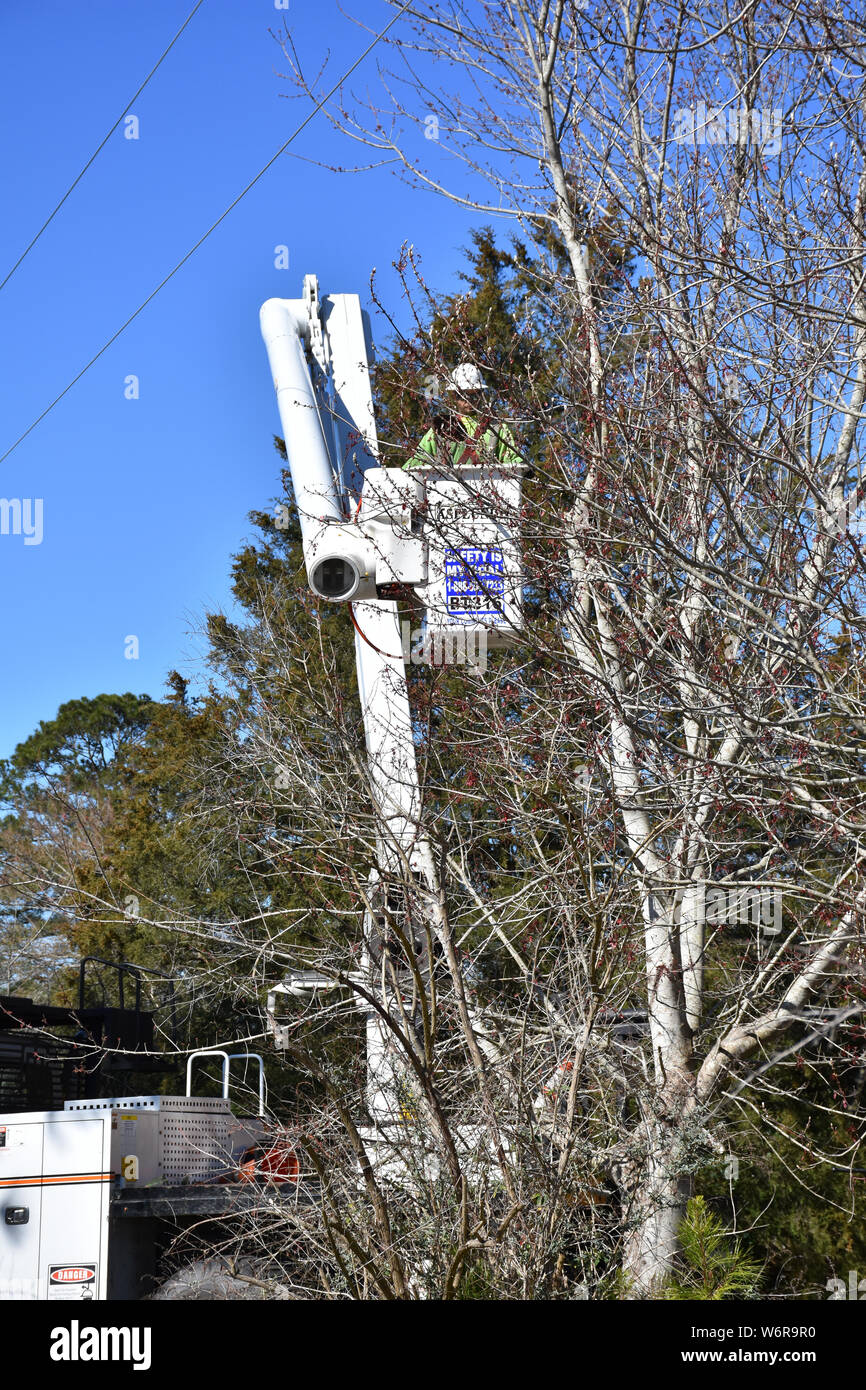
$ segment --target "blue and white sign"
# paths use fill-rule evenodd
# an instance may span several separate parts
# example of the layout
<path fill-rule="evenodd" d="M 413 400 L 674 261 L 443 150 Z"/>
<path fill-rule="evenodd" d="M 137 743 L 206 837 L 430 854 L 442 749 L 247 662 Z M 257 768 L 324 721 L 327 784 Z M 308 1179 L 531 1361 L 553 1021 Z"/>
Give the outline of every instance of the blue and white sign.
<path fill-rule="evenodd" d="M 522 567 L 518 539 L 521 511 L 521 470 L 519 466 L 491 466 L 464 465 L 444 473 L 436 465 L 415 467 L 409 476 L 418 480 L 424 491 L 423 533 L 427 546 L 427 583 L 415 588 L 425 605 L 425 624 L 429 633 L 446 635 L 482 633 L 486 649 L 510 646 L 524 625 L 521 604 L 523 586 Z"/>
<path fill-rule="evenodd" d="M 449 616 L 500 616 L 503 610 L 505 581 L 503 550 L 499 546 L 486 547 L 463 547 L 459 549 L 446 549 L 444 553 L 445 569 L 446 607 Z"/>

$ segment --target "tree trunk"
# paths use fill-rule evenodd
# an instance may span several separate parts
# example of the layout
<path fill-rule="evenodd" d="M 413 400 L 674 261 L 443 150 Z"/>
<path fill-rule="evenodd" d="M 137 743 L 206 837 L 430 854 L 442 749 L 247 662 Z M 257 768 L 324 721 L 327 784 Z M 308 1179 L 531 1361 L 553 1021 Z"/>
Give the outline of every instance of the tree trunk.
<path fill-rule="evenodd" d="M 655 1124 L 648 1135 L 652 1146 L 643 1163 L 624 1182 L 627 1220 L 622 1259 L 622 1272 L 628 1287 L 627 1296 L 634 1299 L 658 1297 L 663 1285 L 673 1272 L 674 1261 L 679 1249 L 679 1230 L 692 1189 L 691 1176 L 680 1172 L 675 1153 L 676 1126 Z"/>

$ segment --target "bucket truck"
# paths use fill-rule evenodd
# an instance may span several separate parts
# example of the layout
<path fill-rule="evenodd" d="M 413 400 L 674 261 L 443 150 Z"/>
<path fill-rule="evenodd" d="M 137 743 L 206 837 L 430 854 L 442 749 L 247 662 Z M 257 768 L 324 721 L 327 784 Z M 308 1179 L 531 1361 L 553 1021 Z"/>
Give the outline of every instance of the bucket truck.
<path fill-rule="evenodd" d="M 405 1002 L 378 989 L 391 926 L 398 918 L 422 973 L 431 970 L 424 919 L 434 885 L 432 857 L 423 833 L 420 791 L 404 662 L 411 654 L 401 630 L 395 595 L 412 589 L 426 605 L 425 641 L 435 659 L 509 643 L 520 627 L 520 574 L 515 527 L 520 502 L 521 468 L 481 462 L 446 470 L 433 464 L 404 471 L 380 467 L 369 371 L 369 332 L 357 295 L 320 296 L 316 277 L 307 275 L 300 300 L 270 299 L 261 309 L 261 325 L 272 369 L 311 589 L 324 602 L 351 604 L 370 782 L 376 813 L 377 837 L 360 970 L 336 980 L 314 971 L 294 970 L 268 997 L 269 1026 L 278 1049 L 288 1034 L 277 1018 L 277 1000 L 353 988 L 366 1011 L 367 1107 L 372 1124 L 361 1132 L 373 1163 L 399 1180 L 400 1127 L 407 1106 L 407 1078 L 389 1043 L 389 1031 L 369 1002 L 374 996 L 405 1018 Z M 40 1109 L 7 1101 L 0 1112 L 0 1298 L 99 1300 L 135 1298 L 152 1291 L 165 1228 L 228 1215 L 266 1201 L 310 1199 L 285 1133 L 266 1119 L 263 1080 L 254 1117 L 237 1119 L 228 1096 L 232 1063 L 263 1065 L 259 1057 L 214 1049 L 188 1056 L 185 1095 L 69 1093 L 67 1049 L 58 1046 L 56 1064 L 40 1092 Z M 123 963 L 120 970 L 120 1009 L 84 1009 L 84 961 L 79 1009 L 66 1018 L 23 999 L 5 1000 L 10 1027 L 33 1022 L 44 1072 L 46 1027 L 65 1023 L 130 1043 L 109 1051 L 133 1055 L 126 1074 L 160 1068 L 148 1046 L 152 1020 L 140 1008 L 141 970 Z M 192 1095 L 192 1064 L 207 1059 L 220 1063 L 222 1097 Z M 123 981 L 131 977 L 136 987 L 136 1010 L 124 1010 Z M 119 1069 L 118 1057 L 100 1073 L 104 1085 Z M 16 1031 L 14 1059 L 30 1056 Z"/>
<path fill-rule="evenodd" d="M 114 963 L 88 958 L 81 962 L 78 1008 L 42 1005 L 21 997 L 0 997 L 0 1300 L 96 1301 L 137 1299 L 153 1292 L 158 1285 L 160 1257 L 181 1229 L 207 1222 L 222 1223 L 255 1206 L 307 1199 L 294 1152 L 280 1128 L 267 1120 L 263 1060 L 258 1055 L 211 1049 L 187 1056 L 185 1095 L 143 1094 L 129 1088 L 134 1078 L 175 1071 L 177 1057 L 173 987 L 168 983 L 169 1032 L 173 1045 L 166 1053 L 154 1049 L 154 1011 L 142 1008 L 142 977 L 158 973 L 126 962 Z M 239 1119 L 229 1095 L 230 1076 L 236 1084 L 250 1066 L 257 1069 L 258 1085 L 253 1117 Z M 103 986 L 100 1004 L 86 1003 L 86 968 L 96 963 L 117 976 L 118 1003 L 111 1002 Z M 221 1071 L 221 1096 L 193 1094 L 194 1075 L 217 1062 Z M 136 993 L 133 1007 L 123 993 L 131 981 Z"/>
<path fill-rule="evenodd" d="M 381 997 L 381 956 L 394 913 L 409 936 L 421 970 L 428 971 L 427 933 L 421 926 L 434 884 L 430 849 L 423 832 L 421 800 L 405 668 L 410 651 L 401 631 L 395 595 L 413 590 L 425 606 L 424 643 L 434 658 L 510 644 L 521 627 L 521 578 L 516 526 L 520 508 L 522 466 L 490 460 L 459 466 L 420 465 L 408 471 L 380 466 L 370 378 L 371 337 L 356 294 L 320 295 L 316 276 L 307 275 L 301 299 L 269 299 L 260 310 L 261 329 L 269 358 L 298 515 L 309 587 L 322 601 L 351 604 L 369 774 L 378 831 L 364 930 L 364 954 L 360 973 L 347 979 L 376 995 L 388 1010 L 398 1001 Z M 370 1158 L 393 1172 L 408 1082 L 393 1054 L 388 1030 L 375 1010 L 367 1009 L 367 1108 L 374 1125 L 363 1133 Z M 317 971 L 295 971 L 268 996 L 269 1025 L 277 1047 L 285 1046 L 288 1034 L 277 1018 L 278 997 L 313 996 L 342 987 Z"/>

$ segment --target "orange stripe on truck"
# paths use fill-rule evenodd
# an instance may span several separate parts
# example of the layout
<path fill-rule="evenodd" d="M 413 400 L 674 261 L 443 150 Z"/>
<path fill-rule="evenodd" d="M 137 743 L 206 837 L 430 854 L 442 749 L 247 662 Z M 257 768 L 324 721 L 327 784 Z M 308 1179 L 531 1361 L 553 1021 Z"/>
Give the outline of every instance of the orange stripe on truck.
<path fill-rule="evenodd" d="M 0 1189 L 20 1187 L 77 1184 L 83 1183 L 104 1182 L 111 1180 L 115 1175 L 109 1172 L 104 1173 L 30 1176 L 0 1179 Z"/>

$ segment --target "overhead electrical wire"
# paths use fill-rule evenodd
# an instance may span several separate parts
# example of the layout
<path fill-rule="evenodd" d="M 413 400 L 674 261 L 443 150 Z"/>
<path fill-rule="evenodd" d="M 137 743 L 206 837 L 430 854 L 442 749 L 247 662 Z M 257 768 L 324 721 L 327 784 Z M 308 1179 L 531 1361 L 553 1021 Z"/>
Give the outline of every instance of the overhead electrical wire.
<path fill-rule="evenodd" d="M 68 384 L 0 457 L 0 463 L 4 462 L 102 356 L 219 226 L 305 128 L 324 105 L 339 89 L 415 0 L 407 0 L 327 93 L 317 101 L 313 108 L 276 152 L 216 220 L 130 316 Z"/>
<path fill-rule="evenodd" d="M 89 159 L 15 263 L 0 284 L 1 291 L 38 241 L 89 169 L 147 85 L 178 40 L 205 0 L 198 0 L 156 63 Z"/>

